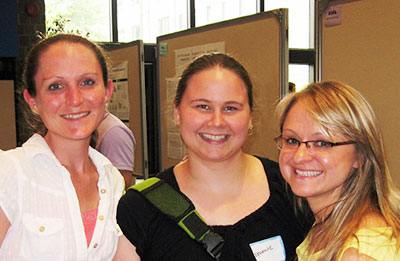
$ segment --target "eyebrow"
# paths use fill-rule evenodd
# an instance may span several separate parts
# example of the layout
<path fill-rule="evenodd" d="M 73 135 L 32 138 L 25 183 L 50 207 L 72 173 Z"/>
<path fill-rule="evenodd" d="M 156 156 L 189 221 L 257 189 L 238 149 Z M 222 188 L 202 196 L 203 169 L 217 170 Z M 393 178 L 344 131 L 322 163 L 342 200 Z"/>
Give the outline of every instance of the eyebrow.
<path fill-rule="evenodd" d="M 55 79 L 53 78 L 57 79 L 61 79 L 59 80 L 65 79 L 65 77 L 57 75 L 49 77 L 43 77 L 43 80 L 46 80 Z M 101 74 L 99 74 L 95 72 L 91 72 L 89 73 L 85 73 L 78 76 L 79 77 L 85 77 L 93 75 L 99 76 Z"/>
<path fill-rule="evenodd" d="M 195 99 L 189 102 L 192 103 L 200 103 L 198 102 L 212 103 L 212 101 L 204 98 L 199 98 L 201 99 Z M 223 104 L 231 105 L 235 104 L 234 105 L 244 106 L 243 103 L 236 101 L 225 101 L 227 102 L 223 102 Z"/>
<path fill-rule="evenodd" d="M 326 138 L 326 134 L 325 136 L 322 132 L 315 132 L 310 135 L 312 136 L 321 136 L 325 138 Z M 283 128 L 282 131 L 283 132 L 285 131 L 290 132 L 295 135 L 298 135 L 296 131 L 291 129 L 285 128 Z"/>

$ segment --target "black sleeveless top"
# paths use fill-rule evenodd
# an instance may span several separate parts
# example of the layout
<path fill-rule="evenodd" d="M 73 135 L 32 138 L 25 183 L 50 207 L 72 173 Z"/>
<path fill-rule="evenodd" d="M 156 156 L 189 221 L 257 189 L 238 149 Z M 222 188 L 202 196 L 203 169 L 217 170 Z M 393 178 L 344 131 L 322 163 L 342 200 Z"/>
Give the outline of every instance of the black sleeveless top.
<path fill-rule="evenodd" d="M 221 226 L 213 226 L 214 231 L 221 235 L 225 241 L 220 260 L 256 260 L 249 245 L 251 243 L 278 236 L 282 238 L 286 255 L 286 260 L 294 260 L 296 247 L 302 242 L 312 222 L 302 217 L 296 217 L 293 208 L 293 203 L 290 199 L 276 162 L 263 158 L 258 157 L 261 161 L 267 174 L 270 190 L 270 196 L 267 202 L 258 209 L 233 225 Z M 184 230 L 150 203 L 135 190 L 131 189 L 120 200 L 117 212 L 117 221 L 124 234 L 135 247 L 138 254 L 142 260 L 214 260 L 198 242 L 190 238 Z M 165 180 L 175 189 L 180 190 L 171 167 L 158 175 L 158 177 Z"/>

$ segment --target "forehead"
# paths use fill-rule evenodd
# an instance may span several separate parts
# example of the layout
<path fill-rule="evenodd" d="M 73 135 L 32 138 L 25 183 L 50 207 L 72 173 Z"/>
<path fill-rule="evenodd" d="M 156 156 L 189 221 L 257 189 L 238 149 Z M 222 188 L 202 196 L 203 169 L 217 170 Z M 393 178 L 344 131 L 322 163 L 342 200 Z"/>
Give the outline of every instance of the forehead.
<path fill-rule="evenodd" d="M 329 119 L 315 113 L 315 114 L 310 111 L 314 109 L 307 104 L 303 102 L 296 102 L 289 111 L 283 124 L 283 129 L 300 129 L 305 132 L 319 134 L 335 139 L 339 138 L 339 139 L 347 137 L 343 132 L 340 126 L 332 120 Z"/>
<path fill-rule="evenodd" d="M 307 110 L 305 106 L 298 102 L 295 102 L 292 107 L 288 110 L 286 117 L 284 121 L 284 125 L 287 125 L 292 123 L 301 122 L 305 124 L 306 125 L 310 125 L 310 124 L 314 125 L 317 124 L 316 120 L 312 117 L 311 113 Z"/>
<path fill-rule="evenodd" d="M 210 94 L 212 96 L 213 94 L 217 95 L 222 91 L 227 96 L 233 93 L 243 95 L 247 100 L 247 87 L 241 78 L 234 71 L 217 66 L 216 67 L 208 68 L 200 71 L 196 73 L 188 80 L 186 93 L 190 93 L 192 94 L 201 92 Z"/>
<path fill-rule="evenodd" d="M 85 45 L 78 43 L 62 42 L 58 42 L 51 45 L 41 53 L 38 62 L 40 66 L 39 71 L 41 67 L 46 67 L 46 69 L 50 69 L 57 65 L 59 66 L 64 65 L 65 67 L 74 63 L 78 65 L 85 65 L 92 64 L 92 65 L 100 68 L 100 63 L 94 51 Z"/>
<path fill-rule="evenodd" d="M 323 129 L 321 125 L 318 121 L 314 119 L 312 115 L 307 108 L 297 101 L 288 111 L 283 123 L 283 130 L 290 130 L 295 132 L 310 133 L 321 133 Z"/>
<path fill-rule="evenodd" d="M 76 43 L 61 41 L 62 42 L 57 42 L 50 45 L 40 54 L 39 60 L 47 58 L 49 58 L 50 55 L 54 58 L 66 58 L 74 56 L 77 57 L 82 56 L 86 58 L 89 57 L 93 59 L 97 60 L 96 54 L 95 53 L 92 49 L 85 45 L 80 43 Z"/>

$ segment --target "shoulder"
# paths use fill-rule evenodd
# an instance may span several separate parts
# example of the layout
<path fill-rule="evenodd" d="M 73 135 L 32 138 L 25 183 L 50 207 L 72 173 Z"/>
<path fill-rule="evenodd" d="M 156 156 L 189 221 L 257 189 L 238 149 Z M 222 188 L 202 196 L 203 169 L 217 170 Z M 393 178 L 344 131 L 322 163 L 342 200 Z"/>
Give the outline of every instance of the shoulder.
<path fill-rule="evenodd" d="M 117 136 L 121 135 L 125 137 L 130 139 L 134 139 L 134 136 L 132 132 L 126 125 L 122 123 L 122 125 L 116 125 L 109 128 L 104 134 L 104 138 L 106 137 L 110 137 L 110 135 L 114 135 L 118 137 L 119 138 L 121 138 Z"/>
<path fill-rule="evenodd" d="M 22 147 L 18 147 L 18 148 L 0 152 L 0 164 L 1 166 L 0 171 L 1 175 L 0 173 L 1 178 L 3 178 L 9 176 L 16 176 L 16 174 L 22 174 L 17 170 L 24 166 L 26 167 L 30 165 L 34 162 L 32 157 L 29 157 L 26 150 Z"/>
<path fill-rule="evenodd" d="M 107 133 L 112 132 L 110 133 L 119 132 L 128 136 L 133 137 L 133 133 L 132 132 L 124 122 L 123 122 L 117 117 L 109 113 L 108 113 L 99 125 L 97 129 L 98 135 L 98 142 L 100 142 Z"/>
<path fill-rule="evenodd" d="M 278 162 L 274 161 L 264 157 L 260 157 L 260 156 L 255 155 L 252 157 L 254 157 L 260 160 L 264 167 L 268 168 L 279 169 L 279 165 Z"/>
<path fill-rule="evenodd" d="M 129 215 L 134 216 L 139 220 L 143 218 L 149 220 L 149 217 L 153 217 L 157 209 L 138 191 L 132 188 L 129 188 L 120 200 L 118 208 L 119 218 L 120 222 L 124 222 L 125 216 Z M 173 168 L 171 167 L 162 172 L 157 175 L 157 177 L 164 180 L 170 184 L 174 182 L 173 178 Z M 140 182 L 139 184 L 134 186 L 140 186 Z"/>
<path fill-rule="evenodd" d="M 176 180 L 174 172 L 174 167 L 176 166 L 171 166 L 173 167 L 170 167 L 157 174 L 157 177 L 164 180 L 174 188 L 174 189 L 179 190 L 179 187 Z"/>
<path fill-rule="evenodd" d="M 151 241 L 150 239 L 153 231 L 159 227 L 160 215 L 157 209 L 139 192 L 130 188 L 126 192 L 119 201 L 117 209 L 117 221 L 123 233 L 127 238 L 136 248 L 138 253 L 142 253 L 146 247 Z"/>
<path fill-rule="evenodd" d="M 126 192 L 120 199 L 118 204 L 117 213 L 117 220 L 125 235 L 128 230 L 131 233 L 136 234 L 138 228 L 146 230 L 152 219 L 156 213 L 156 209 L 148 202 L 142 194 L 135 189 L 129 188 Z"/>
<path fill-rule="evenodd" d="M 131 132 L 127 125 L 121 120 L 116 116 L 111 114 L 112 113 L 108 113 L 104 119 L 101 123 L 98 128 L 103 128 L 103 131 L 108 131 L 113 128 L 117 127 L 121 129 L 125 129 L 126 131 Z"/>
<path fill-rule="evenodd" d="M 387 227 L 388 225 L 388 224 L 385 219 L 382 215 L 376 212 L 371 212 L 373 213 L 369 213 L 362 218 L 361 220 L 360 227 L 363 228 L 370 228 L 383 227 Z"/>
<path fill-rule="evenodd" d="M 152 216 L 157 209 L 147 200 L 145 198 L 141 193 L 134 189 L 130 188 L 122 197 L 120 201 L 119 208 L 121 212 L 137 212 L 135 214 L 136 216 L 138 212 L 142 212 L 138 215 L 146 216 L 148 215 Z M 156 176 L 159 178 L 165 180 L 168 184 L 174 183 L 173 166 L 163 171 Z M 137 187 L 140 183 L 136 185 Z"/>
<path fill-rule="evenodd" d="M 346 249 L 341 259 L 341 261 L 355 261 L 353 260 L 362 261 L 376 261 L 376 259 L 371 257 L 370 256 L 358 253 L 357 249 L 351 247 L 351 248 Z"/>
<path fill-rule="evenodd" d="M 346 243 L 342 251 L 341 257 L 344 257 L 340 260 L 400 260 L 400 253 L 397 248 L 397 239 L 393 235 L 393 228 L 385 226 L 387 227 L 363 227 L 357 230 L 357 231 Z M 372 258 L 374 259 L 367 259 Z"/>
<path fill-rule="evenodd" d="M 286 183 L 281 174 L 278 162 L 271 160 L 267 158 L 257 156 L 253 156 L 255 157 L 259 160 L 260 160 L 264 168 L 264 170 L 267 176 L 271 188 L 283 188 L 286 192 Z"/>
<path fill-rule="evenodd" d="M 1 164 L 7 163 L 7 161 L 14 157 L 17 158 L 21 157 L 25 157 L 25 153 L 23 148 L 22 147 L 18 147 L 18 148 L 11 149 L 6 151 L 1 150 L 0 153 L 0 160 Z"/>
<path fill-rule="evenodd" d="M 110 128 L 105 132 L 104 132 L 102 138 L 101 136 L 100 146 L 102 146 L 106 143 L 111 144 L 109 143 L 116 144 L 114 143 L 132 145 L 134 146 L 136 142 L 133 134 L 131 130 L 126 126 L 121 126 L 117 125 L 119 126 L 114 126 Z"/>

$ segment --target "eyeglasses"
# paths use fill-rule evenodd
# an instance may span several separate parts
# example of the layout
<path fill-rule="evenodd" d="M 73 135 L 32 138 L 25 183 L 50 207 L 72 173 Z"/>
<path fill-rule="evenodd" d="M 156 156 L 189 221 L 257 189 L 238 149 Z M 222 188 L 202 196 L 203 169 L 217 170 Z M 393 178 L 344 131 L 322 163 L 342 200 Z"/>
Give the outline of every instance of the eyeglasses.
<path fill-rule="evenodd" d="M 296 151 L 300 146 L 303 142 L 305 144 L 307 148 L 310 153 L 329 153 L 332 147 L 346 145 L 350 144 L 354 144 L 357 142 L 353 141 L 335 142 L 337 143 L 322 140 L 308 141 L 300 141 L 294 138 L 284 138 L 281 136 L 274 138 L 274 140 L 276 143 L 278 149 L 284 151 Z"/>

